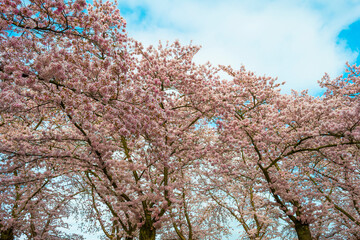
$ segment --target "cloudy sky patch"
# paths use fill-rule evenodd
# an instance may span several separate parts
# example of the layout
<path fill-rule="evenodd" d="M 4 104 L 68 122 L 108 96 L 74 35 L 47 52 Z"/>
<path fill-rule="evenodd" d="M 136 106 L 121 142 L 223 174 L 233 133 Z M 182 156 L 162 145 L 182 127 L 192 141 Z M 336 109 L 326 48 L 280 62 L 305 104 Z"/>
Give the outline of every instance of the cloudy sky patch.
<path fill-rule="evenodd" d="M 279 81 L 286 81 L 284 91 L 310 89 L 310 93 L 317 94 L 320 90 L 317 84 L 326 71 L 334 78 L 343 72 L 346 61 L 355 62 L 358 55 L 358 46 L 356 42 L 356 32 L 350 26 L 360 18 L 360 1 L 348 0 L 339 1 L 335 0 L 330 1 L 314 0 L 293 1 L 273 0 L 243 1 L 225 0 L 221 1 L 213 0 L 206 1 L 176 0 L 169 1 L 161 0 L 121 0 L 119 6 L 120 10 L 127 21 L 129 35 L 146 44 L 157 44 L 159 40 L 164 41 L 172 41 L 179 39 L 182 44 L 189 44 L 191 40 L 196 45 L 201 45 L 202 49 L 197 55 L 195 59 L 199 64 L 208 61 L 214 64 L 231 65 L 236 69 L 242 65 L 260 75 L 278 77 Z"/>

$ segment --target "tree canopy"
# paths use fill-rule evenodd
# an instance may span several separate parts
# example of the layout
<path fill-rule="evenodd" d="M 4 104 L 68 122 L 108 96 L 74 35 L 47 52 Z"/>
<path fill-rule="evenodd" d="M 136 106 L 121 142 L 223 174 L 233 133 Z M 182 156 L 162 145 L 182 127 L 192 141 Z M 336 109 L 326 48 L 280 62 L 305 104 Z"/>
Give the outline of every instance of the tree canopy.
<path fill-rule="evenodd" d="M 348 65 L 348 75 L 330 79 L 327 75 L 319 82 L 326 92 L 322 97 L 313 97 L 305 91 L 288 95 L 280 92 L 281 85 L 273 78 L 257 75 L 244 69 L 235 70 L 228 66 L 216 66 L 194 63 L 193 58 L 200 48 L 196 46 L 183 46 L 178 42 L 146 47 L 126 34 L 126 22 L 120 15 L 115 3 L 96 1 L 90 4 L 84 0 L 0 0 L 0 239 L 83 239 L 82 235 L 72 234 L 64 230 L 66 217 L 76 215 L 89 231 L 101 230 L 105 239 L 113 240 L 126 239 L 152 240 L 159 239 L 224 239 L 230 234 L 232 222 L 236 221 L 241 239 L 261 240 L 272 239 L 360 239 L 360 88 L 359 67 Z M 229 79 L 222 79 L 220 72 L 228 74 Z"/>

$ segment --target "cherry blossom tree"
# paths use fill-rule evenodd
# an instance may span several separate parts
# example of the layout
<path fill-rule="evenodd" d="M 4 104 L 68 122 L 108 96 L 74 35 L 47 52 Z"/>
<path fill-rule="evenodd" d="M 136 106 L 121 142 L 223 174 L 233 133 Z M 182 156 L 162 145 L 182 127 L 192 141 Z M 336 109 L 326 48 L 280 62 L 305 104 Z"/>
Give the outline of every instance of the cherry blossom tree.
<path fill-rule="evenodd" d="M 358 239 L 360 230 L 359 194 L 359 135 L 359 84 L 359 67 L 348 65 L 346 77 L 340 76 L 332 81 L 326 74 L 320 83 L 322 87 L 327 88 L 324 97 L 324 104 L 328 106 L 329 116 L 321 122 L 321 127 L 325 133 L 323 136 L 336 143 L 330 148 L 328 148 L 321 152 L 321 156 L 313 159 L 314 162 L 322 167 L 315 166 L 314 173 L 310 178 L 315 190 L 322 196 L 324 200 L 332 209 L 333 216 L 329 220 L 334 227 L 323 233 L 323 235 L 338 238 Z"/>
<path fill-rule="evenodd" d="M 96 1 L 89 5 L 83 0 L 66 1 L 62 0 L 0 0 L 0 93 L 1 215 L 0 222 L 2 239 L 10 239 L 25 234 L 30 239 L 45 239 L 55 235 L 61 236 L 57 228 L 61 223 L 61 217 L 69 216 L 72 200 L 82 201 L 89 210 L 86 216 L 101 229 L 107 239 L 128 239 L 153 240 L 158 236 L 162 238 L 199 239 L 220 239 L 228 230 L 224 216 L 231 215 L 241 224 L 248 239 L 269 239 L 280 235 L 279 221 L 286 220 L 300 239 L 346 238 L 358 240 L 360 230 L 359 193 L 359 148 L 360 138 L 359 67 L 349 66 L 349 75 L 332 80 L 325 76 L 320 84 L 327 89 L 325 95 L 319 99 L 304 92 L 289 95 L 281 94 L 274 78 L 256 76 L 242 68 L 238 72 L 229 67 L 214 68 L 209 64 L 201 65 L 193 63 L 193 57 L 200 48 L 195 46 L 181 46 L 179 42 L 144 48 L 141 43 L 129 38 L 125 32 L 126 22 L 120 15 L 115 3 Z M 232 80 L 220 80 L 219 70 L 228 73 Z"/>
<path fill-rule="evenodd" d="M 185 182 L 182 173 L 200 158 L 206 148 L 201 141 L 201 134 L 199 127 L 203 118 L 209 110 L 199 105 L 199 100 L 193 97 L 195 89 L 199 90 L 203 81 L 203 76 L 197 73 L 198 67 L 191 62 L 192 56 L 197 51 L 198 47 L 182 47 L 177 43 L 171 46 L 143 49 L 139 43 L 135 43 L 135 54 L 141 54 L 132 61 L 138 61 L 132 79 L 142 80 L 142 87 L 148 91 L 147 100 L 149 104 L 146 109 L 141 110 L 146 113 L 147 121 L 142 123 L 144 125 L 142 132 L 136 137 L 120 135 L 118 139 L 119 148 L 115 150 L 111 160 L 109 172 L 117 185 L 122 185 L 121 189 L 103 180 L 101 176 L 91 170 L 86 176 L 87 182 L 94 189 L 98 196 L 97 200 L 108 207 L 113 216 L 129 237 L 138 233 L 140 239 L 154 239 L 157 230 L 164 222 L 168 222 L 168 211 L 182 203 L 182 198 L 176 198 L 174 191 L 182 190 Z M 99 217 L 100 225 L 105 227 L 104 220 Z M 118 201 L 117 192 L 125 199 Z M 111 236 L 108 230 L 106 235 Z M 99 216 L 100 211 L 96 211 Z"/>
<path fill-rule="evenodd" d="M 95 215 L 105 234 L 111 239 L 123 236 L 130 239 L 137 235 L 142 239 L 155 239 L 156 229 L 160 228 L 167 211 L 181 202 L 173 197 L 173 191 L 182 185 L 180 170 L 199 158 L 205 148 L 200 142 L 195 126 L 204 118 L 209 110 L 197 96 L 207 94 L 204 80 L 211 82 L 213 69 L 203 66 L 197 66 L 192 61 L 193 55 L 198 51 L 198 47 L 183 47 L 176 43 L 171 46 L 144 49 L 140 43 L 129 40 L 123 32 L 125 24 L 114 4 L 98 2 L 87 6 L 84 1 L 47 1 L 13 2 L 3 1 L 1 7 L 2 14 L 1 77 L 1 106 L 3 134 L 1 152 L 24 158 L 25 165 L 31 161 L 49 167 L 54 160 L 59 169 L 57 174 L 78 173 L 89 187 Z M 108 223 L 97 208 L 104 205 L 111 217 L 111 232 L 107 228 Z M 10 131 L 20 120 L 21 130 Z M 44 178 L 43 173 L 39 170 L 37 178 Z M 194 93 L 202 89 L 202 93 Z"/>
<path fill-rule="evenodd" d="M 44 188 L 53 177 L 71 170 L 72 160 L 78 157 L 74 152 L 82 140 L 72 133 L 72 125 L 78 126 L 70 113 L 65 113 L 68 102 L 62 100 L 66 91 L 76 92 L 76 87 L 71 86 L 78 81 L 74 77 L 66 83 L 66 74 L 78 72 L 79 65 L 74 64 L 77 51 L 80 58 L 87 54 L 89 63 L 98 64 L 90 58 L 100 59 L 109 43 L 105 38 L 117 37 L 117 42 L 121 42 L 123 34 L 118 32 L 124 22 L 116 17 L 117 13 L 111 4 L 100 5 L 95 3 L 94 7 L 88 8 L 88 15 L 84 13 L 85 1 L 64 2 L 58 1 L 32 1 L 27 3 L 19 1 L 1 1 L 0 5 L 1 17 L 1 31 L 0 35 L 1 47 L 0 65 L 1 91 L 1 152 L 6 156 L 2 166 L 5 186 L 4 192 L 8 193 L 15 192 L 9 195 L 11 199 L 5 199 L 12 209 L 13 217 L 17 218 L 25 209 L 26 205 L 34 200 L 38 204 L 47 204 L 51 207 L 51 195 L 45 194 L 42 201 L 36 200 Z M 13 182 L 14 187 L 6 188 L 11 179 L 15 177 L 19 168 L 22 169 L 28 182 L 36 181 L 35 187 L 26 183 Z M 39 219 L 35 222 L 28 220 L 34 224 L 31 226 L 32 238 L 39 228 L 47 227 L 49 223 L 45 217 L 36 215 Z M 16 232 L 7 217 L 2 220 L 3 231 Z M 98 18 L 103 19 L 110 25 L 105 30 Z M 106 31 L 115 26 L 111 36 L 106 36 Z M 57 170 L 48 172 L 55 160 Z M 32 164 L 39 167 L 36 171 L 30 171 Z M 72 61 L 68 58 L 72 53 L 76 54 Z M 80 95 L 87 95 L 91 94 L 80 91 Z M 54 210 L 64 210 L 56 205 Z M 20 193 L 19 186 L 26 186 Z M 18 208 L 17 200 L 22 202 Z M 112 11 L 114 16 L 108 14 Z M 49 214 L 54 216 L 55 212 Z"/>
<path fill-rule="evenodd" d="M 223 67 L 234 79 L 220 95 L 225 97 L 220 101 L 227 102 L 217 111 L 222 115 L 218 121 L 219 137 L 219 146 L 213 153 L 214 163 L 228 171 L 230 176 L 262 177 L 260 188 L 272 194 L 273 204 L 279 208 L 294 227 L 299 239 L 312 239 L 312 233 L 318 235 L 317 221 L 322 219 L 333 220 L 339 214 L 346 218 L 346 222 L 351 225 L 357 222 L 355 212 L 350 214 L 345 207 L 351 201 L 343 201 L 354 193 L 340 190 L 334 193 L 334 182 L 345 182 L 344 175 L 348 176 L 348 170 L 341 169 L 337 166 L 329 167 L 333 163 L 350 166 L 357 162 L 356 154 L 359 142 L 357 137 L 358 123 L 356 98 L 355 83 L 351 85 L 348 80 L 338 79 L 334 82 L 328 81 L 323 85 L 339 85 L 351 89 L 353 95 L 341 93 L 335 97 L 333 88 L 328 90 L 328 97 L 322 98 L 317 98 L 310 96 L 305 92 L 299 94 L 295 92 L 291 95 L 281 95 L 277 89 L 273 79 L 262 77 L 257 77 L 243 69 L 237 71 Z M 351 113 L 352 118 L 344 118 L 344 113 Z M 358 176 L 356 170 L 351 177 L 355 180 Z M 324 234 L 334 229 L 321 229 Z M 340 100 L 340 96 L 348 99 Z M 351 106 L 346 102 L 352 101 Z M 247 161 L 238 161 L 239 158 Z"/>

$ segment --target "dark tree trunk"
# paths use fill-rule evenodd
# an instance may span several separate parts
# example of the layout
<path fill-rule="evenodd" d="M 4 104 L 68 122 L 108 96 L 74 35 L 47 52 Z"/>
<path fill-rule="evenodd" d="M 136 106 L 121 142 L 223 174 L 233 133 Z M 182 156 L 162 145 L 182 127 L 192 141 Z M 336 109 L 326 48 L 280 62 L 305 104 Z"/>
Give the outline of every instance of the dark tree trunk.
<path fill-rule="evenodd" d="M 10 229 L 2 230 L 0 233 L 0 240 L 14 240 L 14 235 L 13 228 L 8 228 Z"/>
<path fill-rule="evenodd" d="M 156 229 L 154 227 L 152 223 L 152 221 L 146 221 L 144 225 L 140 228 L 139 239 L 140 240 L 155 240 L 156 233 Z"/>
<path fill-rule="evenodd" d="M 297 233 L 298 237 L 299 240 L 312 240 L 311 232 L 310 231 L 309 224 L 304 224 L 300 222 L 296 223 L 295 224 L 295 229 Z"/>

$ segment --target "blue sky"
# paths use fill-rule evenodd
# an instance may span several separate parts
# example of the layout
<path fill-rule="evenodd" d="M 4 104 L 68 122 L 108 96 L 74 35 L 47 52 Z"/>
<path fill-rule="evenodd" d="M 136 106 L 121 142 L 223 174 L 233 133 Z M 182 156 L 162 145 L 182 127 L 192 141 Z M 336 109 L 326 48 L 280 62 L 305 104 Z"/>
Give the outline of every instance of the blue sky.
<path fill-rule="evenodd" d="M 342 40 L 346 41 L 347 47 L 351 49 L 354 52 L 359 52 L 360 46 L 360 20 L 357 20 L 344 29 L 339 33 L 338 38 L 340 41 Z M 358 55 L 355 61 L 358 64 L 360 64 L 360 59 L 359 55 Z"/>
<path fill-rule="evenodd" d="M 228 65 L 238 68 L 242 65 L 260 75 L 278 77 L 280 82 L 285 81 L 284 92 L 288 92 L 292 89 L 299 90 L 308 89 L 311 94 L 318 94 L 320 90 L 317 83 L 326 72 L 332 77 L 336 77 L 343 72 L 346 61 L 360 63 L 359 53 L 360 45 L 360 0 L 237 0 L 146 0 L 119 0 L 119 10 L 127 21 L 127 30 L 130 36 L 146 44 L 157 44 L 159 40 L 164 41 L 172 41 L 179 39 L 181 43 L 201 45 L 202 49 L 194 59 L 199 63 L 211 62 L 215 65 L 219 64 Z"/>

